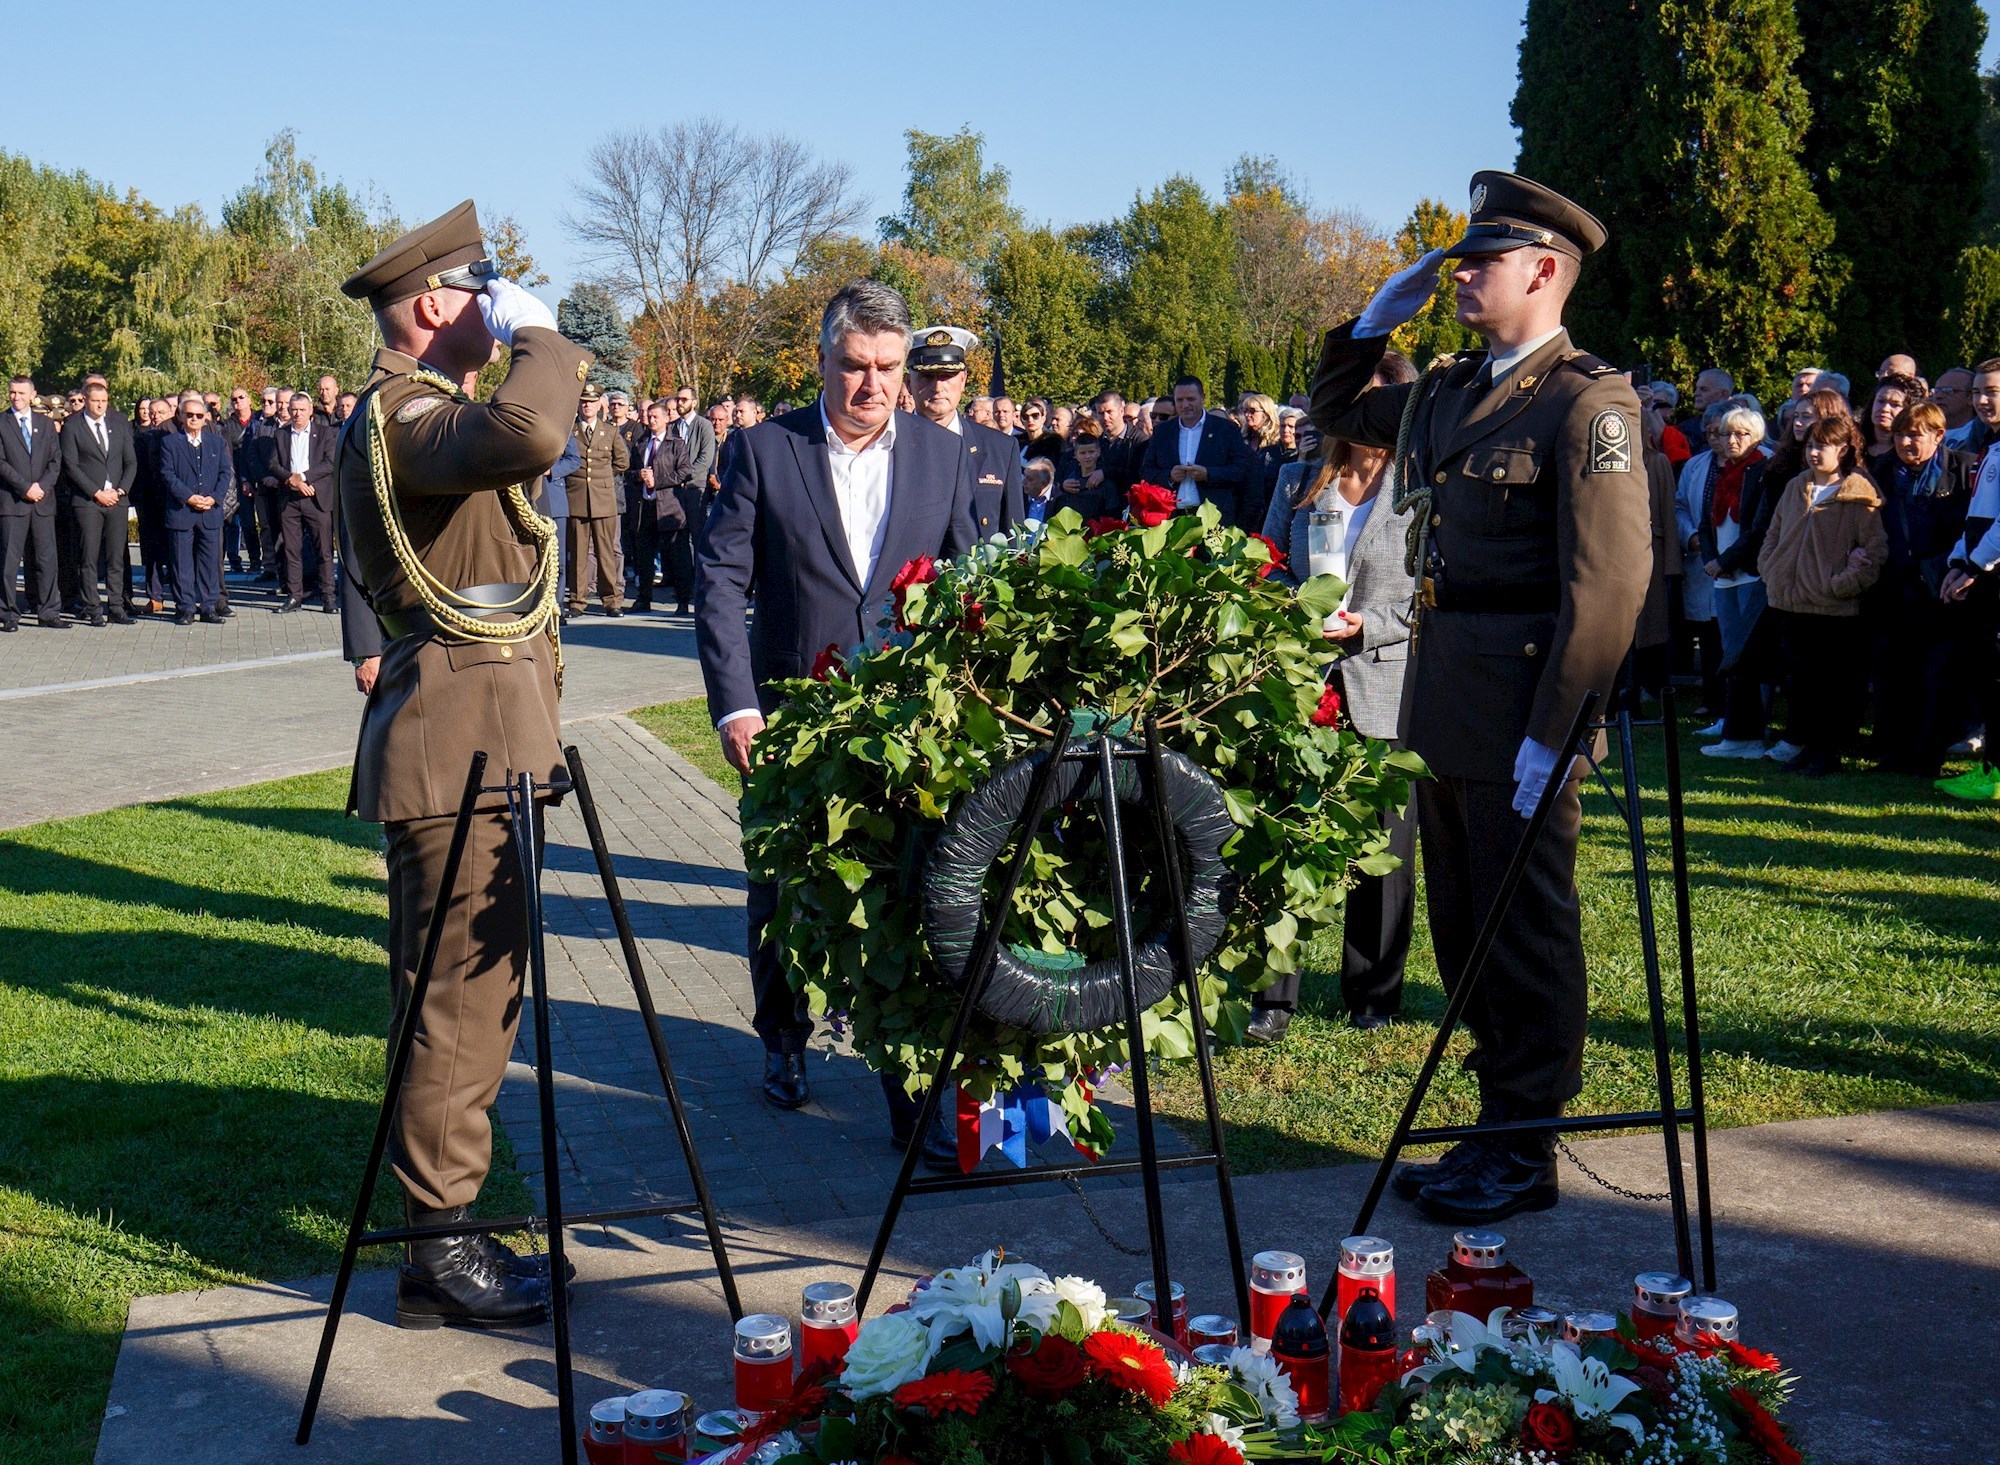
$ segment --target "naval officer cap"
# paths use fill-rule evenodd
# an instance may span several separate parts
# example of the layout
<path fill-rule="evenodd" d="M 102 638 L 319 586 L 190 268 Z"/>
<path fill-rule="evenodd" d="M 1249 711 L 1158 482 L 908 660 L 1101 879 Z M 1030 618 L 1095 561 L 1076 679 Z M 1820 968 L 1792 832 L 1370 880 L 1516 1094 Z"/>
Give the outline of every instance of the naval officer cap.
<path fill-rule="evenodd" d="M 474 203 L 468 199 L 442 216 L 399 237 L 352 274 L 340 286 L 349 298 L 364 299 L 375 309 L 437 289 L 454 288 L 478 293 L 499 270 L 487 255 Z"/>
<path fill-rule="evenodd" d="M 967 354 L 979 344 L 979 337 L 972 331 L 957 326 L 926 326 L 912 332 L 913 347 L 908 358 L 908 369 L 928 375 L 948 376 L 966 368 Z"/>
<path fill-rule="evenodd" d="M 1578 259 L 1602 247 L 1608 236 L 1603 224 L 1586 210 L 1546 186 L 1513 173 L 1488 170 L 1473 174 L 1468 222 L 1464 237 L 1445 251 L 1446 257 L 1457 258 L 1498 254 L 1526 246 L 1544 247 Z"/>

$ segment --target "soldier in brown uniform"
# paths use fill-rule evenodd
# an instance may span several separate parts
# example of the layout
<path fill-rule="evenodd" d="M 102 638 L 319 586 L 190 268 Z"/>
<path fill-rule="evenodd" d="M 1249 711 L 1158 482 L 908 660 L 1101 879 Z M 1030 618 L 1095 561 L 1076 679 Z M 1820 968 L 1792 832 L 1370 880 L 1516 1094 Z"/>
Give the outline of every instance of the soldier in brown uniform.
<path fill-rule="evenodd" d="M 629 448 L 623 435 L 602 413 L 602 392 L 593 384 L 583 389 L 574 433 L 583 461 L 566 479 L 569 508 L 569 613 L 582 614 L 591 582 L 589 571 L 594 559 L 598 594 L 607 616 L 623 616 L 624 564 L 621 533 L 625 508 L 624 478 L 629 467 Z"/>
<path fill-rule="evenodd" d="M 1627 652 L 1651 573 L 1651 529 L 1636 396 L 1618 371 L 1572 346 L 1560 318 L 1584 257 L 1606 240 L 1601 223 L 1553 190 L 1508 173 L 1475 174 L 1466 237 L 1391 278 L 1358 319 L 1327 333 L 1312 395 L 1312 416 L 1323 432 L 1373 446 L 1398 446 L 1397 508 L 1419 501 L 1418 602 L 1401 735 L 1433 771 L 1416 789 L 1429 914 L 1438 965 L 1447 985 L 1456 982 L 1530 814 L 1550 775 L 1564 783 L 1466 1014 L 1476 1045 L 1466 1064 L 1480 1082 L 1483 1122 L 1554 1118 L 1579 1090 L 1587 993 L 1574 865 L 1581 816 L 1577 785 L 1587 767 L 1561 744 L 1586 692 L 1609 693 Z M 1552 1137 L 1468 1140 L 1434 1163 L 1402 1167 L 1395 1188 L 1437 1218 L 1478 1224 L 1557 1203 Z M 1456 259 L 1457 319 L 1485 337 L 1488 350 L 1435 362 L 1415 384 L 1368 386 L 1390 335 L 1431 297 L 1443 257 Z"/>
<path fill-rule="evenodd" d="M 564 447 L 589 353 L 560 336 L 545 305 L 494 273 L 471 201 L 394 243 L 343 283 L 344 292 L 372 304 L 385 344 L 340 440 L 336 462 L 337 508 L 351 583 L 380 623 L 384 647 L 362 718 L 350 801 L 355 813 L 386 826 L 391 987 L 398 1014 L 414 979 L 471 757 L 486 751 L 491 786 L 525 773 L 550 781 L 560 770 L 553 527 L 531 511 L 519 488 L 547 470 Z M 512 851 L 502 795 L 483 798 L 470 830 L 399 1104 L 390 1155 L 413 1224 L 433 1224 L 461 1218 L 482 1188 L 492 1157 L 487 1109 L 495 1099 L 514 1039 L 527 961 L 526 892 Z M 407 1326 L 532 1322 L 547 1306 L 546 1266 L 476 1235 L 412 1242 L 398 1286 L 398 1321 Z M 503 344 L 512 348 L 510 371 L 487 403 L 469 400 L 475 376 Z"/>

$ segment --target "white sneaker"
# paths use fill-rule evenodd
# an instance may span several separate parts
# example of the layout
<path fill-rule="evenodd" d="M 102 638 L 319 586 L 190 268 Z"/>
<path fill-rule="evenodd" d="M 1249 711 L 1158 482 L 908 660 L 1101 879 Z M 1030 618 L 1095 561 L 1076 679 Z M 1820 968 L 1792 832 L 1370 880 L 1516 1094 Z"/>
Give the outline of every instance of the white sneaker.
<path fill-rule="evenodd" d="M 1697 731 L 1694 736 L 1705 738 L 1718 738 L 1722 736 L 1725 724 L 1719 719 L 1712 724 Z"/>
<path fill-rule="evenodd" d="M 1783 763 L 1799 756 L 1805 750 L 1785 740 L 1781 740 L 1768 749 L 1764 755 L 1774 761 Z"/>
<path fill-rule="evenodd" d="M 1765 747 L 1760 739 L 1726 739 L 1720 742 L 1702 747 L 1700 751 L 1703 755 L 1722 758 L 1759 759 L 1765 757 Z"/>

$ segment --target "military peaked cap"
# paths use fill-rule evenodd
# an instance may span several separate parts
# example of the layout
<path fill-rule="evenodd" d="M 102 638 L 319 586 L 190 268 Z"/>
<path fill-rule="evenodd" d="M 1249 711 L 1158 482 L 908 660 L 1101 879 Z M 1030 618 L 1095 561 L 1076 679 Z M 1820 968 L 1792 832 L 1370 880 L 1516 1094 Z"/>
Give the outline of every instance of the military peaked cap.
<path fill-rule="evenodd" d="M 928 375 L 948 376 L 966 368 L 967 353 L 979 344 L 979 337 L 972 331 L 956 326 L 925 326 L 912 333 L 912 348 L 908 360 L 908 369 Z"/>
<path fill-rule="evenodd" d="M 442 216 L 399 237 L 347 278 L 340 288 L 348 297 L 367 300 L 374 309 L 441 288 L 457 288 L 476 292 L 484 288 L 485 281 L 497 274 L 497 267 L 486 253 L 474 202 L 468 199 Z"/>
<path fill-rule="evenodd" d="M 1454 258 L 1497 254 L 1530 245 L 1551 249 L 1578 259 L 1601 248 L 1609 235 L 1599 220 L 1583 208 L 1544 185 L 1513 173 L 1487 170 L 1476 173 L 1472 177 L 1468 225 L 1464 236 L 1444 253 Z"/>

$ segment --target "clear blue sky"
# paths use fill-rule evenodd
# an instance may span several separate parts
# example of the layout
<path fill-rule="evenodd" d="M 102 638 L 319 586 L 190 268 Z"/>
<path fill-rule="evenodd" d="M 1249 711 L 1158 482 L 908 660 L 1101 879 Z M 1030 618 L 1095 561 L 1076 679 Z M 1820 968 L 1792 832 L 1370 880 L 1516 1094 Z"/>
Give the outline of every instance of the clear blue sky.
<path fill-rule="evenodd" d="M 1475 168 L 1511 165 L 1517 143 L 1508 116 L 1525 0 L 1269 0 L 1259 5 L 1046 3 L 845 6 L 834 0 L 560 6 L 503 0 L 449 7 L 425 0 L 263 8 L 257 25 L 226 19 L 222 7 L 177 8 L 109 1 L 92 12 L 85 42 L 67 5 L 20 7 L 7 26 L 10 53 L 44 62 L 10 67 L 3 147 L 67 169 L 80 169 L 169 206 L 195 201 L 211 212 L 257 170 L 267 138 L 289 125 L 323 171 L 387 199 L 406 221 L 431 217 L 469 194 L 487 215 L 513 212 L 559 292 L 578 274 L 578 252 L 559 224 L 586 149 L 605 132 L 710 113 L 753 130 L 789 131 L 852 167 L 872 218 L 899 205 L 904 129 L 981 131 L 1029 219 L 1062 225 L 1110 217 L 1171 172 L 1186 172 L 1213 190 L 1239 153 L 1275 154 L 1318 204 L 1353 207 L 1392 228 L 1421 195 L 1458 199 Z"/>

